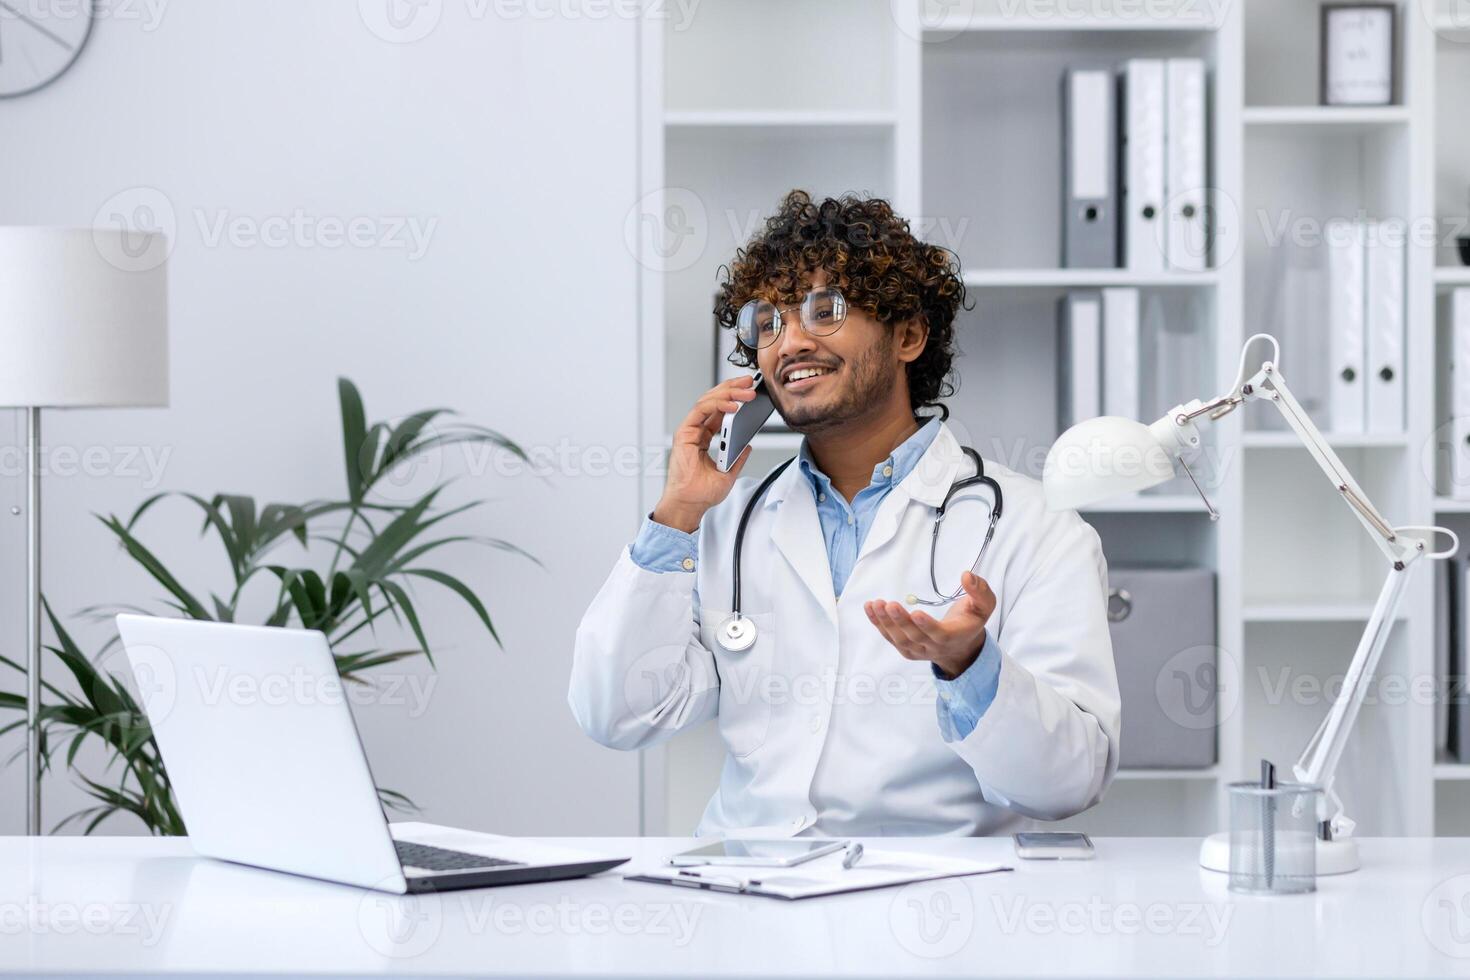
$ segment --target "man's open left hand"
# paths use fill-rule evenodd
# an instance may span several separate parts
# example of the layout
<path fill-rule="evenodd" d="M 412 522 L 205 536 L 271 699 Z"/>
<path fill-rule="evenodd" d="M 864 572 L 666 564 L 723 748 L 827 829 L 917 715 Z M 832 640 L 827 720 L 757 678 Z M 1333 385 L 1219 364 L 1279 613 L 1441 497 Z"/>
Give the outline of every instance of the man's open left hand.
<path fill-rule="evenodd" d="M 969 571 L 961 575 L 962 593 L 940 621 L 920 609 L 910 610 L 896 601 L 873 600 L 864 604 L 866 614 L 877 629 L 906 659 L 931 661 L 947 678 L 954 679 L 972 664 L 982 650 L 986 625 L 996 606 L 996 597 L 986 581 Z"/>

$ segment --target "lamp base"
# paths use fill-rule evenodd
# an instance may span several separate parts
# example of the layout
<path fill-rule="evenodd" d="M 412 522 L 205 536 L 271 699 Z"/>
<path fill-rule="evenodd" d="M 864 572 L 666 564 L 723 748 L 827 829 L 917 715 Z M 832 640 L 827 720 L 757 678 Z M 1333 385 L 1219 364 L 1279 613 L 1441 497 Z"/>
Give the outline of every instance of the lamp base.
<path fill-rule="evenodd" d="M 1361 865 L 1355 839 L 1347 838 L 1328 841 L 1316 840 L 1316 875 L 1327 876 L 1349 873 L 1359 870 Z M 1228 874 L 1230 868 L 1229 854 L 1230 848 L 1230 836 L 1228 832 L 1221 832 L 1208 836 L 1201 844 L 1199 863 L 1205 869 Z"/>

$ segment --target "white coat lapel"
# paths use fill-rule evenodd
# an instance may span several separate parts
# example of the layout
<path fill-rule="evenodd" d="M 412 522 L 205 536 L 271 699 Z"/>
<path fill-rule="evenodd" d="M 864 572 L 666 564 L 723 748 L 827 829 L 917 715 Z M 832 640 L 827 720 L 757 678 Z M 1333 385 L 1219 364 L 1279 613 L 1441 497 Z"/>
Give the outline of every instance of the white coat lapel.
<path fill-rule="evenodd" d="M 960 445 L 943 422 L 930 445 L 914 467 L 893 489 L 883 501 L 863 545 L 860 558 L 876 551 L 892 539 L 910 502 L 917 501 L 931 508 L 938 508 L 951 484 L 964 457 Z"/>
<path fill-rule="evenodd" d="M 798 461 L 790 465 L 773 486 L 770 495 L 770 506 L 777 508 L 771 532 L 772 541 L 830 620 L 836 624 L 836 602 L 831 579 L 831 571 L 815 502 L 805 475 L 800 472 Z"/>

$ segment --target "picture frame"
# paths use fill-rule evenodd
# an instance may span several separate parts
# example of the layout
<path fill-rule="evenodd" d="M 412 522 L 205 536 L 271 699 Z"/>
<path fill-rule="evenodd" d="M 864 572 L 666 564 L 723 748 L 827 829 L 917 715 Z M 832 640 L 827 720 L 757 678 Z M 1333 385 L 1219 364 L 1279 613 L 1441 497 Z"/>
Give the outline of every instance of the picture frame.
<path fill-rule="evenodd" d="M 1397 104 L 1399 67 L 1398 8 L 1395 3 L 1323 3 L 1320 8 L 1319 99 L 1323 106 L 1384 106 Z"/>

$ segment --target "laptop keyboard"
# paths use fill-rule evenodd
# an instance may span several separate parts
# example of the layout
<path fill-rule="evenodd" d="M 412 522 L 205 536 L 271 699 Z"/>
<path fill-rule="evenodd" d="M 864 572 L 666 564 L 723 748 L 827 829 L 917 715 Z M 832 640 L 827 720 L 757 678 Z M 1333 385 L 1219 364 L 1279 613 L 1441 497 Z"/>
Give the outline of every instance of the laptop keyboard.
<path fill-rule="evenodd" d="M 520 865 L 524 862 L 507 860 L 421 844 L 401 841 L 394 841 L 400 862 L 404 866 L 436 871 L 459 871 Z"/>

